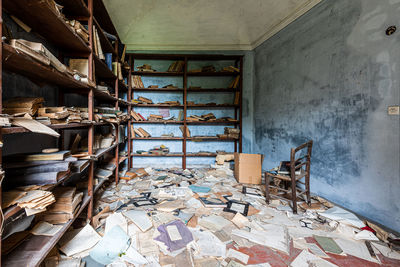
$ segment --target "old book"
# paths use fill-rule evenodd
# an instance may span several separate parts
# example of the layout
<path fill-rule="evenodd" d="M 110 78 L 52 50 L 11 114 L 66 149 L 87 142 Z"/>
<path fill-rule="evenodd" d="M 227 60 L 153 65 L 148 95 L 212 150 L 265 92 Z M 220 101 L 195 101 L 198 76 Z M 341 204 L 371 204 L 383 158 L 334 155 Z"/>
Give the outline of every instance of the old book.
<path fill-rule="evenodd" d="M 191 135 L 190 131 L 188 127 L 186 127 L 186 136 L 187 138 L 191 137 Z M 182 135 L 184 135 L 185 127 L 186 126 L 179 126 L 180 131 L 181 129 Z"/>
<path fill-rule="evenodd" d="M 149 104 L 153 104 L 153 101 L 150 99 L 143 97 L 138 97 L 138 100 L 144 103 Z"/>
<path fill-rule="evenodd" d="M 60 137 L 60 134 L 55 131 L 47 126 L 35 120 L 27 118 L 21 117 L 16 117 L 12 118 L 12 124 L 18 126 L 25 128 L 30 131 L 32 132 L 49 135 L 56 137 Z"/>
<path fill-rule="evenodd" d="M 63 160 L 67 158 L 67 157 L 71 155 L 70 152 L 70 151 L 65 150 L 67 151 L 61 151 L 53 153 L 45 153 L 31 154 L 27 154 L 19 155 L 12 157 L 16 160 L 25 161 L 33 161 L 52 160 Z"/>
<path fill-rule="evenodd" d="M 58 60 L 42 43 L 35 42 L 31 42 L 26 40 L 20 39 L 16 40 L 21 44 L 47 57 L 50 61 L 50 65 L 51 65 L 59 71 L 64 73 L 67 69 L 65 65 Z"/>
<path fill-rule="evenodd" d="M 239 105 L 240 101 L 240 93 L 239 92 L 235 92 L 234 105 Z"/>
<path fill-rule="evenodd" d="M 68 110 L 64 107 L 44 107 L 38 109 L 38 116 L 43 117 L 48 117 L 54 119 L 62 119 L 67 118 L 70 114 Z"/>
<path fill-rule="evenodd" d="M 97 168 L 94 173 L 95 177 L 104 179 L 108 179 L 109 177 L 113 175 L 113 172 L 111 171 L 99 168 Z"/>
<path fill-rule="evenodd" d="M 105 60 L 105 57 L 102 49 L 100 40 L 99 35 L 97 29 L 95 29 L 95 34 L 96 44 L 97 42 L 98 55 L 99 59 L 104 60 Z"/>
<path fill-rule="evenodd" d="M 151 135 L 146 131 L 142 128 L 140 128 L 142 127 L 138 128 L 138 132 L 139 131 L 142 133 L 143 137 L 151 137 Z"/>
<path fill-rule="evenodd" d="M 229 67 L 225 67 L 221 70 L 228 72 L 239 72 L 240 70 L 240 69 L 233 66 L 227 66 Z"/>
<path fill-rule="evenodd" d="M 9 114 L 12 115 L 18 113 L 27 113 L 31 116 L 34 116 L 42 105 L 44 101 L 44 97 L 16 97 L 7 100 L 3 102 L 3 113 Z"/>
<path fill-rule="evenodd" d="M 17 51 L 27 55 L 45 65 L 50 65 L 50 59 L 45 55 L 44 54 L 34 50 L 28 46 L 16 39 L 12 39 L 10 42 L 11 46 L 15 48 Z"/>
<path fill-rule="evenodd" d="M 71 196 L 73 195 L 67 197 L 59 198 L 56 197 L 56 203 L 55 203 L 48 207 L 48 209 L 47 209 L 49 213 L 66 213 L 73 214 L 76 209 L 77 206 L 81 203 L 83 196 L 83 192 L 78 192 L 80 193 L 75 194 L 75 190 L 73 193 L 75 195 Z"/>
<path fill-rule="evenodd" d="M 143 137 L 141 138 L 145 137 L 143 133 L 141 132 L 136 128 L 133 129 L 135 134 L 139 136 L 137 137 Z"/>
<path fill-rule="evenodd" d="M 71 69 L 80 73 L 86 76 L 88 76 L 89 72 L 89 68 L 88 61 L 87 59 L 70 59 L 69 61 L 69 65 L 70 69 Z"/>

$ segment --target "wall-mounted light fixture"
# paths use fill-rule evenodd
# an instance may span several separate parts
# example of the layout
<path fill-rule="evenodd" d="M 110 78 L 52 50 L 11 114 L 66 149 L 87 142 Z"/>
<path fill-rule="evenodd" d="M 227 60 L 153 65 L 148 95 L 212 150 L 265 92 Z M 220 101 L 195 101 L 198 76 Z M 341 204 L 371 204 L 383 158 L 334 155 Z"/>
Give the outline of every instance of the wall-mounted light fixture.
<path fill-rule="evenodd" d="M 391 26 L 389 27 L 388 27 L 386 31 L 386 35 L 390 36 L 391 35 L 395 33 L 397 29 L 396 26 Z"/>

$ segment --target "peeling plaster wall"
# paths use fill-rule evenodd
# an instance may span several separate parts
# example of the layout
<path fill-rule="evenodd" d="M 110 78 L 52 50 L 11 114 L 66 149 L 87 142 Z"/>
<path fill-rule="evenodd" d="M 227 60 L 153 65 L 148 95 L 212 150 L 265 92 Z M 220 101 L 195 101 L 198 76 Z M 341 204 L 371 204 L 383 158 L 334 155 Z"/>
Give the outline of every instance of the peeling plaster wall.
<path fill-rule="evenodd" d="M 132 53 L 191 54 L 214 54 L 237 55 L 244 55 L 243 92 L 243 152 L 251 153 L 253 145 L 253 83 L 254 53 L 251 51 L 210 51 L 204 52 L 160 51 L 128 51 Z M 197 103 L 205 103 L 214 102 L 219 104 L 226 103 L 233 103 L 234 99 L 234 93 L 217 93 L 213 94 L 207 93 L 189 93 L 187 100 Z M 193 142 L 187 141 L 187 152 L 210 151 L 223 150 L 227 152 L 234 152 L 234 142 Z M 233 78 L 231 77 L 188 77 L 188 86 L 200 86 L 203 88 L 222 88 L 227 87 Z M 139 167 L 154 166 L 152 167 L 172 166 L 181 167 L 182 163 L 181 158 L 160 158 L 134 157 L 133 162 L 133 167 Z M 170 148 L 170 152 L 182 152 L 182 141 L 133 141 L 133 151 L 142 150 L 148 150 L 156 146 L 163 144 Z M 172 133 L 176 136 L 183 136 L 178 125 L 161 125 L 135 124 L 136 127 L 141 127 L 153 136 L 159 136 L 164 133 Z M 183 94 L 167 92 L 160 93 L 136 92 L 134 97 L 143 96 L 151 99 L 155 103 L 167 101 L 178 101 L 183 104 Z M 184 86 L 182 77 L 147 77 L 143 76 L 142 80 L 145 86 L 154 85 L 161 87 L 170 84 L 180 87 Z M 224 127 L 233 127 L 225 125 L 217 126 L 213 125 L 208 126 L 204 125 L 199 126 L 191 125 L 189 127 L 192 136 L 197 135 L 204 135 L 213 136 L 224 132 Z M 187 115 L 200 115 L 212 112 L 217 117 L 229 116 L 234 117 L 233 109 L 188 109 Z M 150 64 L 154 70 L 165 71 L 173 61 L 159 60 L 135 60 L 135 68 L 144 64 Z M 234 61 L 201 61 L 197 62 L 193 61 L 189 62 L 188 69 L 194 69 L 209 65 L 214 65 L 217 69 L 234 64 Z M 187 167 L 194 167 L 212 164 L 215 162 L 215 158 L 198 157 L 194 158 L 187 158 Z M 150 114 L 160 114 L 159 108 L 144 108 L 136 107 L 135 111 L 141 113 L 145 118 Z M 178 117 L 180 109 L 169 109 L 171 116 Z"/>
<path fill-rule="evenodd" d="M 254 152 L 265 154 L 264 169 L 276 167 L 279 161 L 289 159 L 290 149 L 310 139 L 314 140 L 311 174 L 311 187 L 312 191 L 360 214 L 399 232 L 400 228 L 400 181 L 399 116 L 388 116 L 387 107 L 391 105 L 399 105 L 400 67 L 400 31 L 389 37 L 385 35 L 386 28 L 391 25 L 400 26 L 400 0 L 336 0 L 325 0 L 296 21 L 255 49 L 254 108 L 254 123 L 255 129 Z"/>

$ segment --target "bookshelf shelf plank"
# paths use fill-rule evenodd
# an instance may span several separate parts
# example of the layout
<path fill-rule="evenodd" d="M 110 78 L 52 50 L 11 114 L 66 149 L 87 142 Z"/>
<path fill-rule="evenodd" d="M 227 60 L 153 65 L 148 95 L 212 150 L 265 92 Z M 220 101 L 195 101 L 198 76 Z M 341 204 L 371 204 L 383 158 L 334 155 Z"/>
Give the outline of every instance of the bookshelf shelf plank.
<path fill-rule="evenodd" d="M 132 73 L 133 75 L 146 76 L 183 76 L 183 72 L 162 72 L 158 71 L 154 72 L 138 71 L 133 71 Z"/>
<path fill-rule="evenodd" d="M 133 154 L 132 155 L 132 156 L 139 157 L 182 157 L 183 155 L 183 153 L 173 153 L 160 155 L 152 154 L 141 154 L 135 153 Z"/>
<path fill-rule="evenodd" d="M 79 53 L 90 54 L 90 49 L 88 46 L 66 23 L 56 10 L 52 8 L 48 1 L 34 0 L 3 0 L 3 7 L 13 15 L 19 18 L 36 32 L 43 36 L 46 36 L 46 39 L 58 47 L 66 50 L 71 53 Z"/>
<path fill-rule="evenodd" d="M 87 6 L 83 0 L 58 0 L 57 2 L 61 5 L 63 6 L 63 12 L 71 16 L 88 17 L 90 16 L 90 13 L 87 7 Z"/>
<path fill-rule="evenodd" d="M 183 137 L 132 137 L 134 138 L 130 138 L 133 140 L 183 140 Z"/>
<path fill-rule="evenodd" d="M 177 105 L 161 104 L 132 104 L 132 107 L 145 107 L 149 108 L 160 107 L 177 108 L 183 108 L 183 105 Z"/>
<path fill-rule="evenodd" d="M 56 130 L 58 129 L 62 130 L 63 129 L 71 129 L 84 128 L 88 128 L 92 125 L 96 126 L 100 126 L 107 125 L 107 123 L 71 123 L 69 124 L 56 124 L 48 125 L 48 127 L 49 127 Z M 3 135 L 21 133 L 30 133 L 30 131 L 22 127 L 6 127 L 8 128 L 3 128 L 2 127 L 1 132 Z"/>
<path fill-rule="evenodd" d="M 133 121 L 130 123 L 137 124 L 183 124 L 183 121 Z"/>
<path fill-rule="evenodd" d="M 58 233 L 53 236 L 39 236 L 31 235 L 26 239 L 15 249 L 9 254 L 3 257 L 2 265 L 7 266 L 39 266 L 46 256 L 61 238 L 75 220 L 80 214 L 87 206 L 92 198 L 86 194 L 82 201 L 81 207 L 73 219 L 63 225 L 63 227 Z"/>
<path fill-rule="evenodd" d="M 234 72 L 188 72 L 187 75 L 190 76 L 236 76 L 240 75 L 240 73 Z"/>
<path fill-rule="evenodd" d="M 217 153 L 188 153 L 187 152 L 186 157 L 216 157 L 217 155 Z"/>
<path fill-rule="evenodd" d="M 133 91 L 150 92 L 181 92 L 183 93 L 184 88 L 132 88 Z"/>
<path fill-rule="evenodd" d="M 211 136 L 207 136 L 203 137 L 189 137 L 188 136 L 187 141 L 200 142 L 210 142 L 214 141 L 221 142 L 232 142 L 237 141 L 237 139 L 227 138 L 222 138 Z"/>
<path fill-rule="evenodd" d="M 7 44 L 3 43 L 2 53 L 3 61 L 3 66 L 4 70 L 19 74 L 27 77 L 34 81 L 54 85 L 61 86 L 65 88 L 80 89 L 82 93 L 87 91 L 89 89 L 89 85 L 76 80 L 71 76 L 67 74 L 60 72 L 53 67 L 44 65 L 36 61 L 30 57 L 21 53 L 19 53 L 11 46 Z"/>

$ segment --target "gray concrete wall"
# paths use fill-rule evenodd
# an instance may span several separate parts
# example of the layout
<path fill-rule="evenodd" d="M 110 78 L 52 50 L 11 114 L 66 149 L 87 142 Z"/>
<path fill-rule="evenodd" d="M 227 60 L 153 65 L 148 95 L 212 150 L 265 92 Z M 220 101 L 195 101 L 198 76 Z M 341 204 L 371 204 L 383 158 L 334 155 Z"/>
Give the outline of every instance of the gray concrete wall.
<path fill-rule="evenodd" d="M 250 51 L 209 51 L 205 52 L 161 51 L 145 51 L 145 53 L 182 54 L 214 54 L 237 55 L 244 55 L 243 94 L 243 151 L 249 153 L 251 152 L 253 144 L 253 97 L 253 72 L 254 65 L 253 56 L 254 52 Z M 234 94 L 230 93 L 189 93 L 187 99 L 189 101 L 193 101 L 196 103 L 205 103 L 214 102 L 219 104 L 228 103 L 233 103 L 234 99 Z M 232 77 L 188 77 L 188 86 L 200 86 L 203 88 L 226 88 L 233 79 Z M 227 152 L 234 152 L 234 142 L 191 142 L 187 141 L 187 152 L 209 151 L 224 150 Z M 181 166 L 182 162 L 181 158 L 161 158 L 135 157 L 133 161 L 133 167 L 162 166 Z M 155 146 L 162 144 L 170 148 L 170 152 L 182 152 L 182 141 L 133 141 L 133 147 L 134 151 L 141 150 L 148 150 Z M 162 93 L 136 92 L 135 99 L 139 96 L 150 98 L 155 103 L 167 101 L 179 101 L 183 103 L 183 93 Z M 161 87 L 170 84 L 180 87 L 184 85 L 181 77 L 147 77 L 143 76 L 142 79 L 145 86 L 154 85 Z M 163 133 L 172 133 L 176 136 L 183 136 L 178 126 L 170 125 L 150 125 L 144 124 L 136 127 L 141 127 L 154 136 L 159 136 Z M 200 126 L 193 126 L 189 126 L 192 136 L 197 135 L 204 135 L 213 136 L 223 133 L 226 126 L 208 126 L 204 125 Z M 186 115 L 200 115 L 212 112 L 217 117 L 229 116 L 234 117 L 234 109 L 189 109 Z M 135 68 L 144 64 L 150 64 L 154 70 L 165 71 L 173 61 L 161 60 L 135 60 Z M 201 66 L 214 65 L 217 69 L 234 64 L 233 61 L 193 61 L 188 64 L 188 70 L 200 68 Z M 187 160 L 187 167 L 196 167 L 202 165 L 214 164 L 215 158 L 189 158 Z M 144 108 L 136 107 L 135 111 L 140 113 L 146 117 L 150 114 L 160 114 L 158 108 Z M 170 109 L 170 115 L 177 117 L 180 109 Z M 132 53 L 144 53 L 143 51 L 128 51 Z"/>
<path fill-rule="evenodd" d="M 254 152 L 265 154 L 264 169 L 276 167 L 280 161 L 289 159 L 290 149 L 310 139 L 314 140 L 311 174 L 311 187 L 312 191 L 362 215 L 400 232 L 400 181 L 399 116 L 389 116 L 386 109 L 391 105 L 399 105 L 400 67 L 400 30 L 390 37 L 385 35 L 386 28 L 391 25 L 400 26 L 400 0 L 325 0 L 296 21 L 255 49 L 254 108 Z"/>

